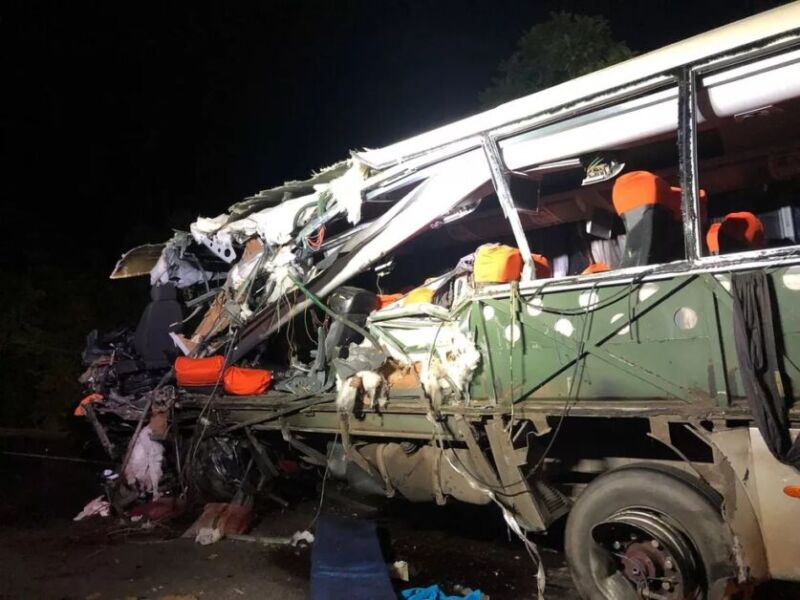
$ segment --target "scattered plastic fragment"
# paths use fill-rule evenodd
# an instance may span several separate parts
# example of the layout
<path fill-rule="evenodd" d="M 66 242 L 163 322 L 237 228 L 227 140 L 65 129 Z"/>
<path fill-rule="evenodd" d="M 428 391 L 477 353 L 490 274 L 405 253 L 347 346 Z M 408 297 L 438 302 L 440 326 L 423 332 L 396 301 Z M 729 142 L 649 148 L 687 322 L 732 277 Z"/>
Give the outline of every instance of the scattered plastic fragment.
<path fill-rule="evenodd" d="M 388 569 L 390 578 L 408 582 L 410 578 L 409 566 L 407 561 L 398 560 L 388 565 Z"/>
<path fill-rule="evenodd" d="M 404 600 L 480 600 L 485 597 L 480 590 L 473 590 L 467 595 L 462 595 L 456 596 L 448 595 L 436 584 L 423 588 L 412 588 L 402 591 L 401 595 Z"/>
<path fill-rule="evenodd" d="M 290 545 L 295 546 L 299 545 L 300 543 L 304 543 L 310 545 L 314 543 L 314 535 L 307 530 L 303 531 L 298 531 L 293 534 L 290 540 Z"/>
<path fill-rule="evenodd" d="M 75 516 L 73 520 L 75 521 L 79 521 L 91 516 L 98 515 L 102 517 L 108 517 L 110 514 L 110 503 L 101 495 L 86 504 L 82 511 Z"/>

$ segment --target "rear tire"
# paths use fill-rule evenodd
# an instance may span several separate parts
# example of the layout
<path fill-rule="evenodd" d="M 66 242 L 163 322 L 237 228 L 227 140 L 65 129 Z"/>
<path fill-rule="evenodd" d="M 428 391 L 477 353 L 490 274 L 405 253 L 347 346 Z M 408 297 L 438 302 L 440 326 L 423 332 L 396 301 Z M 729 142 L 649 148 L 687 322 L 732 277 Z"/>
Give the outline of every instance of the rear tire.
<path fill-rule="evenodd" d="M 659 465 L 640 464 L 616 469 L 596 478 L 577 500 L 568 518 L 565 535 L 566 558 L 574 582 L 583 599 L 591 600 L 610 599 L 616 600 L 658 597 L 667 599 L 720 600 L 726 597 L 728 583 L 735 575 L 731 534 L 721 515 L 719 495 L 700 481 L 679 470 Z"/>

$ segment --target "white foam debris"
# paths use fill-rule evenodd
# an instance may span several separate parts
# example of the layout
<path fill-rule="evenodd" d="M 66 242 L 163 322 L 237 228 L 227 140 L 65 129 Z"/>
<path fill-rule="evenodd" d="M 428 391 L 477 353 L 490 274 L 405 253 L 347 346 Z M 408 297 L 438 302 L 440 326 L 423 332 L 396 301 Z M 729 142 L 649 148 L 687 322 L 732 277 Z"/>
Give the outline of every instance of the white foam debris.
<path fill-rule="evenodd" d="M 162 466 L 164 451 L 163 445 L 151 438 L 152 431 L 149 425 L 141 430 L 133 446 L 130 457 L 124 471 L 125 480 L 129 486 L 134 487 L 142 493 L 152 493 L 155 500 L 159 498 L 158 486 L 162 475 Z"/>
<path fill-rule="evenodd" d="M 380 374 L 373 371 L 360 371 L 355 375 L 361 379 L 363 394 L 363 399 L 365 407 L 372 407 L 377 403 L 378 408 L 383 408 L 387 400 L 387 386 L 385 380 Z"/>
<path fill-rule="evenodd" d="M 358 161 L 352 159 L 350 168 L 341 176 L 331 181 L 328 188 L 334 200 L 346 213 L 348 222 L 354 225 L 361 221 L 361 215 L 362 197 L 361 190 L 366 179 L 367 167 Z"/>

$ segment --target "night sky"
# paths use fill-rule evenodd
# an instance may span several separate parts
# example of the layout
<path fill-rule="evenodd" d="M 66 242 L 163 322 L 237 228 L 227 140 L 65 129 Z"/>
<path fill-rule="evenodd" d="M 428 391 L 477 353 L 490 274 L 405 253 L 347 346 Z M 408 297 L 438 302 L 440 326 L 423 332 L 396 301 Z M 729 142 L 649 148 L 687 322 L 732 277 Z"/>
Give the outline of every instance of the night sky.
<path fill-rule="evenodd" d="M 617 38 L 641 53 L 768 8 L 777 2 L 753 0 L 670 1 L 430 0 L 385 1 L 373 0 L 254 2 L 245 0 L 205 5 L 201 3 L 26 2 L 0 10 L 1 111 L 3 230 L 2 268 L 20 270 L 46 263 L 105 275 L 121 252 L 134 245 L 169 238 L 171 227 L 185 227 L 200 214 L 213 216 L 244 196 L 344 158 L 350 149 L 383 145 L 480 110 L 477 95 L 489 83 L 498 63 L 512 52 L 518 36 L 554 9 L 606 16 Z"/>

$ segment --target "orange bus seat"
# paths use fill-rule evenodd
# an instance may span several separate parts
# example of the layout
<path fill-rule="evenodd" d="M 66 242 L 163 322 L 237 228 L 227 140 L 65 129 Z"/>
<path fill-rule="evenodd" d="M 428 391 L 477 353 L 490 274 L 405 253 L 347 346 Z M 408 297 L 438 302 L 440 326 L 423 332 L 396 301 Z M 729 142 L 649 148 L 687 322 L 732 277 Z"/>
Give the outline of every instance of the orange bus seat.
<path fill-rule="evenodd" d="M 611 270 L 608 264 L 600 262 L 590 264 L 586 269 L 582 270 L 582 274 L 590 274 L 610 271 Z"/>
<path fill-rule="evenodd" d="M 474 279 L 476 283 L 503 283 L 520 280 L 523 263 L 519 249 L 499 244 L 487 244 L 477 248 L 474 267 Z"/>
<path fill-rule="evenodd" d="M 684 257 L 680 188 L 671 187 L 666 180 L 648 171 L 635 171 L 619 176 L 613 185 L 612 200 L 615 210 L 625 223 L 626 233 L 626 241 L 620 267 L 642 266 L 673 261 Z M 703 191 L 701 198 L 706 197 Z"/>
<path fill-rule="evenodd" d="M 723 254 L 733 252 L 760 249 L 765 246 L 765 236 L 763 223 L 755 214 L 745 211 L 729 213 L 720 223 L 712 224 L 706 236 L 706 243 L 711 254 Z"/>
<path fill-rule="evenodd" d="M 183 356 L 176 358 L 174 366 L 176 379 L 179 386 L 186 387 L 191 387 L 214 386 L 220 379 L 225 361 L 223 356 L 215 356 L 203 358 L 195 358 Z"/>
<path fill-rule="evenodd" d="M 403 298 L 404 294 L 400 293 L 394 294 L 377 294 L 378 302 L 378 310 L 382 309 L 390 305 Z"/>
<path fill-rule="evenodd" d="M 403 305 L 407 305 L 425 303 L 432 303 L 436 290 L 424 287 L 419 287 L 408 293 L 403 300 Z"/>
<path fill-rule="evenodd" d="M 544 279 L 552 277 L 552 269 L 548 258 L 539 254 L 534 253 L 531 255 L 535 268 L 536 279 Z"/>
<path fill-rule="evenodd" d="M 230 367 L 225 370 L 223 378 L 224 388 L 226 393 L 232 395 L 254 395 L 263 394 L 269 386 L 272 380 L 272 374 L 270 370 L 235 367 Z"/>

